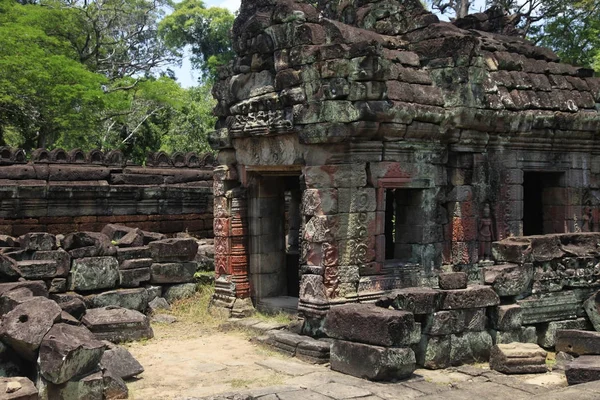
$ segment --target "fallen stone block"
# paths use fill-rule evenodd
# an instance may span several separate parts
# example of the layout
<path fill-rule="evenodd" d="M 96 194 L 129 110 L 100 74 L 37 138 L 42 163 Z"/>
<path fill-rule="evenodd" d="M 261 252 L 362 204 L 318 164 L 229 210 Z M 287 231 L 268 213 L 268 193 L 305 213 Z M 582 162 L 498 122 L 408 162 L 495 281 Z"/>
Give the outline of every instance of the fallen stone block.
<path fill-rule="evenodd" d="M 31 291 L 34 296 L 48 297 L 49 294 L 46 285 L 43 281 L 20 281 L 17 282 L 0 283 L 0 295 L 18 288 L 25 288 Z"/>
<path fill-rule="evenodd" d="M 415 323 L 413 314 L 405 311 L 386 309 L 368 304 L 347 304 L 345 305 L 332 307 L 326 317 L 323 328 L 326 334 L 332 338 L 369 344 L 383 346 L 394 346 L 409 345 Z"/>
<path fill-rule="evenodd" d="M 497 305 L 500 303 L 500 299 L 493 289 L 487 286 L 471 286 L 466 289 L 450 290 L 444 292 L 444 298 L 441 305 L 441 309 L 445 310 L 488 307 Z"/>
<path fill-rule="evenodd" d="M 536 344 L 526 343 L 511 343 L 509 344 L 497 344 L 491 349 L 490 358 L 490 368 L 496 371 L 508 374 L 546 373 L 548 370 L 546 363 L 547 352 Z"/>
<path fill-rule="evenodd" d="M 55 294 L 51 295 L 51 299 L 55 301 L 61 308 L 64 311 L 68 313 L 77 319 L 80 320 L 85 313 L 87 308 L 84 297 L 74 292 L 68 293 Z"/>
<path fill-rule="evenodd" d="M 517 304 L 521 307 L 522 313 L 522 324 L 535 324 L 552 321 L 562 320 L 575 319 L 581 307 L 583 300 L 582 296 L 588 292 L 580 290 L 569 290 L 560 292 L 548 293 L 533 295 L 521 300 L 517 300 Z"/>
<path fill-rule="evenodd" d="M 589 297 L 584 303 L 584 309 L 593 326 L 596 331 L 600 331 L 600 291 L 597 291 Z"/>
<path fill-rule="evenodd" d="M 155 241 L 149 243 L 151 254 L 154 261 L 158 263 L 171 262 L 180 262 L 193 261 L 197 253 L 198 248 L 198 244 L 194 238 L 174 238 L 172 239 L 167 239 Z"/>
<path fill-rule="evenodd" d="M 193 282 L 197 268 L 197 264 L 194 262 L 177 262 L 175 263 L 156 263 L 151 265 L 151 283 L 160 284 L 165 284 L 186 283 Z"/>
<path fill-rule="evenodd" d="M 34 298 L 34 296 L 31 290 L 25 287 L 17 287 L 12 290 L 6 291 L 0 295 L 0 315 L 4 315 L 10 312 L 17 306 L 21 304 Z"/>
<path fill-rule="evenodd" d="M 451 272 L 447 273 L 440 273 L 438 278 L 438 282 L 440 289 L 444 290 L 463 289 L 467 289 L 468 278 L 466 272 Z"/>
<path fill-rule="evenodd" d="M 503 331 L 520 330 L 522 323 L 522 315 L 520 306 L 515 304 L 508 305 L 501 305 L 490 308 L 489 317 L 492 329 Z"/>
<path fill-rule="evenodd" d="M 36 297 L 24 303 L 17 306 L 10 312 L 3 317 L 0 326 L 0 339 L 14 350 L 22 357 L 31 361 L 35 360 L 37 356 L 37 352 L 44 337 L 51 328 L 54 323 L 59 321 L 62 310 L 55 302 L 44 297 Z"/>
<path fill-rule="evenodd" d="M 135 229 L 124 225 L 114 224 L 107 224 L 100 232 L 105 235 L 112 241 L 116 241 L 122 238 Z"/>
<path fill-rule="evenodd" d="M 29 371 L 22 359 L 9 347 L 0 341 L 0 377 L 13 377 L 26 375 Z"/>
<path fill-rule="evenodd" d="M 158 286 L 146 285 L 144 286 L 148 293 L 148 296 L 149 302 L 153 300 L 158 297 L 161 297 L 163 288 L 162 286 Z"/>
<path fill-rule="evenodd" d="M 98 308 L 110 306 L 115 306 L 129 309 L 136 310 L 142 313 L 146 311 L 148 304 L 148 297 L 146 289 L 142 288 L 138 288 L 134 289 L 120 289 L 104 292 L 97 294 L 86 296 L 85 300 L 87 308 Z"/>
<path fill-rule="evenodd" d="M 571 329 L 578 330 L 585 330 L 589 328 L 589 324 L 585 318 L 579 318 L 574 320 L 558 321 L 553 321 L 543 324 L 538 325 L 537 333 L 538 335 L 538 344 L 545 348 L 550 348 L 555 346 L 557 330 L 567 330 Z"/>
<path fill-rule="evenodd" d="M 40 400 L 69 399 L 104 400 L 104 382 L 102 372 L 98 371 L 84 377 L 69 381 L 60 385 L 56 385 L 46 381 L 42 377 L 38 381 L 38 386 L 40 394 Z"/>
<path fill-rule="evenodd" d="M 151 320 L 152 323 L 167 324 L 172 324 L 176 322 L 177 322 L 177 318 L 174 316 L 166 314 L 154 314 L 156 315 L 152 315 Z"/>
<path fill-rule="evenodd" d="M 153 262 L 152 258 L 142 258 L 138 259 L 135 259 L 125 260 L 121 262 L 119 268 L 122 270 L 134 269 L 145 268 L 150 268 L 153 263 Z"/>
<path fill-rule="evenodd" d="M 119 278 L 120 286 L 129 288 L 134 287 L 138 287 L 144 282 L 149 282 L 151 278 L 151 268 L 139 268 L 136 269 L 119 270 Z"/>
<path fill-rule="evenodd" d="M 47 279 L 54 278 L 57 274 L 57 262 L 52 260 L 28 260 L 24 261 L 18 261 L 16 265 L 19 272 L 22 277 L 29 280 L 42 279 Z"/>
<path fill-rule="evenodd" d="M 163 286 L 162 294 L 169 304 L 173 304 L 175 301 L 190 298 L 194 296 L 196 292 L 197 288 L 196 283 L 183 283 L 185 284 L 171 285 L 167 286 Z"/>
<path fill-rule="evenodd" d="M 5 235 L 0 235 L 0 248 L 6 248 L 17 247 L 18 245 L 18 241 L 15 241 L 15 238 Z"/>
<path fill-rule="evenodd" d="M 448 368 L 450 365 L 450 353 L 451 347 L 449 335 L 436 337 L 434 336 L 423 335 L 418 346 L 415 347 L 416 360 L 419 365 L 429 369 L 439 369 Z"/>
<path fill-rule="evenodd" d="M 0 377 L 0 397 L 4 400 L 38 400 L 38 390 L 32 381 L 24 377 Z"/>
<path fill-rule="evenodd" d="M 170 310 L 170 306 L 166 299 L 165 299 L 161 297 L 157 297 L 148 303 L 148 310 L 149 310 L 151 314 L 153 314 L 159 311 L 166 310 Z"/>
<path fill-rule="evenodd" d="M 68 252 L 63 249 L 57 249 L 59 250 L 47 251 L 36 251 L 32 256 L 32 260 L 52 260 L 56 262 L 56 270 L 55 277 L 67 277 L 70 271 L 71 265 L 71 257 Z"/>
<path fill-rule="evenodd" d="M 81 322 L 70 314 L 62 310 L 60 318 L 60 322 L 74 326 L 80 326 Z"/>
<path fill-rule="evenodd" d="M 392 307 L 399 310 L 404 310 L 416 314 L 429 314 L 439 310 L 443 299 L 443 292 L 435 289 L 420 287 L 414 287 L 391 291 L 389 295 L 381 297 L 376 303 L 376 305 L 385 308 Z"/>
<path fill-rule="evenodd" d="M 506 344 L 514 342 L 529 343 L 537 344 L 538 338 L 535 326 L 523 326 L 518 329 L 506 331 L 489 330 L 492 337 L 494 344 Z"/>
<path fill-rule="evenodd" d="M 153 332 L 148 319 L 145 315 L 137 311 L 111 306 L 107 307 L 88 310 L 82 319 L 82 323 L 95 334 L 98 339 L 103 340 L 107 340 L 114 343 L 118 343 L 132 340 L 149 339 L 153 337 Z"/>
<path fill-rule="evenodd" d="M 54 384 L 62 384 L 77 376 L 87 375 L 95 370 L 105 350 L 105 345 L 101 342 L 86 328 L 82 326 L 76 326 L 60 323 L 54 325 L 45 336 L 40 346 L 38 364 L 40 373 L 46 380 Z"/>
<path fill-rule="evenodd" d="M 479 332 L 466 332 L 459 334 L 454 334 L 450 335 L 450 363 L 455 366 L 465 364 L 487 361 L 489 358 L 490 350 L 493 345 L 493 341 L 491 335 L 485 331 L 481 331 Z"/>
<path fill-rule="evenodd" d="M 533 277 L 533 265 L 529 263 L 520 265 L 514 264 L 495 265 L 483 269 L 484 282 L 492 287 L 499 296 L 516 296 L 526 294 L 531 292 L 531 284 Z"/>
<path fill-rule="evenodd" d="M 271 337 L 270 344 L 274 349 L 287 355 L 292 357 L 296 355 L 296 350 L 299 343 L 303 341 L 304 338 L 301 335 L 292 333 L 285 331 L 271 331 L 267 333 Z"/>
<path fill-rule="evenodd" d="M 69 289 L 76 291 L 87 291 L 103 289 L 110 289 L 115 287 L 119 279 L 118 261 L 113 257 L 92 257 L 73 260 L 71 272 L 69 279 Z"/>
<path fill-rule="evenodd" d="M 67 291 L 68 283 L 67 279 L 65 278 L 54 278 L 50 281 L 49 292 L 50 293 L 63 293 Z"/>
<path fill-rule="evenodd" d="M 140 229 L 133 229 L 128 233 L 124 236 L 116 241 L 116 245 L 119 247 L 138 247 L 144 245 L 144 235 Z"/>
<path fill-rule="evenodd" d="M 144 368 L 142 366 L 131 354 L 126 348 L 119 346 L 107 341 L 103 342 L 107 348 L 100 361 L 100 367 L 104 370 L 108 371 L 122 379 L 130 379 L 144 372 Z"/>
<path fill-rule="evenodd" d="M 41 232 L 31 232 L 19 237 L 19 241 L 21 245 L 21 248 L 32 251 L 46 251 L 55 250 L 57 247 L 57 243 L 56 236 L 52 234 Z"/>
<path fill-rule="evenodd" d="M 20 273 L 17 267 L 16 260 L 4 254 L 0 254 L 0 280 L 5 281 L 17 281 L 20 277 Z"/>
<path fill-rule="evenodd" d="M 329 362 L 330 358 L 330 351 L 332 340 L 330 339 L 320 339 L 318 340 L 307 336 L 303 336 L 303 340 L 296 346 L 296 357 L 304 361 L 316 364 L 323 364 Z"/>
<path fill-rule="evenodd" d="M 334 340 L 331 347 L 330 360 L 332 370 L 340 372 L 361 378 L 378 381 L 400 380 L 410 377 L 416 368 L 415 353 L 409 348 L 383 347 L 341 340 Z"/>
<path fill-rule="evenodd" d="M 109 370 L 102 372 L 103 382 L 103 399 L 109 400 L 116 399 L 128 399 L 128 388 L 124 380 L 113 373 Z"/>
<path fill-rule="evenodd" d="M 600 380 L 600 356 L 595 356 L 587 355 L 585 356 L 581 356 L 568 363 L 565 368 L 565 374 L 567 379 L 568 385 L 575 385 Z"/>
<path fill-rule="evenodd" d="M 65 236 L 62 242 L 62 247 L 67 251 L 68 251 L 72 258 L 104 257 L 111 256 L 115 256 L 117 252 L 117 248 L 113 245 L 108 237 L 102 233 L 92 232 L 76 232 Z"/>
<path fill-rule="evenodd" d="M 151 259 L 151 255 L 150 248 L 146 246 L 139 246 L 141 247 L 118 248 L 116 257 L 121 265 L 125 261 L 129 260 L 144 259 Z"/>
<path fill-rule="evenodd" d="M 555 350 L 577 355 L 600 355 L 600 332 L 596 332 L 579 330 L 557 330 L 556 337 Z"/>
<path fill-rule="evenodd" d="M 427 315 L 422 326 L 422 333 L 432 336 L 442 336 L 457 333 L 462 333 L 465 329 L 465 314 L 460 310 L 450 310 L 446 311 L 440 311 Z"/>

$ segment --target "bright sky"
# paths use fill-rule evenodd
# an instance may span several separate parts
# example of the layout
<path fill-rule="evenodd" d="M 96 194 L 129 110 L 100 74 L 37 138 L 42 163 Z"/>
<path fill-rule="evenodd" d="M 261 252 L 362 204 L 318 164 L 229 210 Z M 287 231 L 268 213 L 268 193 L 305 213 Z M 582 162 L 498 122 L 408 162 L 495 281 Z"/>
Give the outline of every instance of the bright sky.
<path fill-rule="evenodd" d="M 183 61 L 182 66 L 173 68 L 178 80 L 183 87 L 190 87 L 197 84 L 198 74 L 193 71 L 188 57 L 186 56 Z M 241 0 L 204 0 L 205 4 L 208 8 L 214 6 L 227 8 L 233 12 L 236 12 L 239 8 Z M 471 8 L 471 12 L 479 12 L 484 10 L 485 4 L 485 0 L 474 0 Z"/>

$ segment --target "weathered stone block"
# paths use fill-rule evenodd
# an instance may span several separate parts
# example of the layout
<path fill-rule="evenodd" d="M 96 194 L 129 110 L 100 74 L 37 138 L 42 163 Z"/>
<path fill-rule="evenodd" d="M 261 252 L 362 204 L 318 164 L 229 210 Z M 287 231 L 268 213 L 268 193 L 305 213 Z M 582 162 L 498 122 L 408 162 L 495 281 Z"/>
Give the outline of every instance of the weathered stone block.
<path fill-rule="evenodd" d="M 180 262 L 193 261 L 197 253 L 198 248 L 198 244 L 195 239 L 187 238 L 178 239 L 177 237 L 172 239 L 167 239 L 151 242 L 149 245 L 152 257 L 154 261 L 159 263 L 166 262 Z"/>
<path fill-rule="evenodd" d="M 63 249 L 59 249 L 52 251 L 37 251 L 32 255 L 32 260 L 52 260 L 56 262 L 56 270 L 55 277 L 67 277 L 69 273 L 71 266 L 71 257 L 68 252 Z"/>
<path fill-rule="evenodd" d="M 109 370 L 102 371 L 103 385 L 103 399 L 127 399 L 129 394 L 127 385 L 122 378 L 113 373 Z"/>
<path fill-rule="evenodd" d="M 24 377 L 0 377 L 0 392 L 2 395 L 2 399 L 7 400 L 38 400 L 38 390 L 32 381 Z"/>
<path fill-rule="evenodd" d="M 329 337 L 381 346 L 394 346 L 409 345 L 412 332 L 414 328 L 414 319 L 413 314 L 405 311 L 391 310 L 367 304 L 348 304 L 331 308 L 324 322 L 324 330 Z"/>
<path fill-rule="evenodd" d="M 453 365 L 458 365 L 477 362 L 487 361 L 489 357 L 490 352 L 493 342 L 491 335 L 485 331 L 480 331 L 478 332 L 466 332 L 459 334 L 454 334 L 450 335 L 450 363 Z"/>
<path fill-rule="evenodd" d="M 37 351 L 45 335 L 51 328 L 54 323 L 59 321 L 62 310 L 55 302 L 43 297 L 35 297 L 30 300 L 15 307 L 14 309 L 4 316 L 0 325 L 0 339 L 14 350 L 22 357 L 33 362 L 37 356 Z"/>
<path fill-rule="evenodd" d="M 151 265 L 151 283 L 159 284 L 180 283 L 184 283 L 193 282 L 195 273 L 197 269 L 197 263 L 193 262 L 178 262 L 174 263 L 156 263 Z"/>
<path fill-rule="evenodd" d="M 444 298 L 441 305 L 441 309 L 447 310 L 454 309 L 477 308 L 493 306 L 497 305 L 501 302 L 498 296 L 491 287 L 483 286 L 472 286 L 466 289 L 450 290 L 444 292 L 445 297 Z"/>
<path fill-rule="evenodd" d="M 577 355 L 600 355 L 600 332 L 596 332 L 579 330 L 558 330 L 556 334 L 555 350 Z"/>
<path fill-rule="evenodd" d="M 71 293 L 59 294 L 55 294 L 51 295 L 51 299 L 55 301 L 61 308 L 64 311 L 76 318 L 79 319 L 85 314 L 87 308 L 84 299 L 84 297 L 76 293 L 72 292 Z"/>
<path fill-rule="evenodd" d="M 393 291 L 388 295 L 384 296 L 377 301 L 378 306 L 386 308 L 390 306 L 394 307 L 395 309 L 408 311 L 414 314 L 429 314 L 438 311 L 440 308 L 444 295 L 441 291 L 434 289 L 419 287 L 412 287 Z"/>
<path fill-rule="evenodd" d="M 118 248 L 116 256 L 120 264 L 127 260 L 147 259 L 151 258 L 151 252 L 149 247 L 145 246 L 139 246 L 141 247 Z"/>
<path fill-rule="evenodd" d="M 105 348 L 104 344 L 96 339 L 94 335 L 86 328 L 82 326 L 74 326 L 60 323 L 55 325 L 49 330 L 41 344 L 38 363 L 41 375 L 48 381 L 58 385 L 63 383 L 77 376 L 85 375 L 95 370 L 104 352 Z"/>
<path fill-rule="evenodd" d="M 497 344 L 491 349 L 490 360 L 490 368 L 496 371 L 508 374 L 535 373 L 545 373 L 548 369 L 546 363 L 547 352 L 537 345 L 529 343 L 512 343 L 508 344 Z"/>
<path fill-rule="evenodd" d="M 40 388 L 40 400 L 67 399 L 104 400 L 104 382 L 102 372 L 96 372 L 82 378 L 69 381 L 60 385 L 55 385 L 42 379 L 39 380 L 38 384 L 38 388 Z"/>
<path fill-rule="evenodd" d="M 22 248 L 32 251 L 47 251 L 56 249 L 57 245 L 56 236 L 48 233 L 37 232 L 35 233 L 28 233 L 20 237 L 19 240 Z"/>
<path fill-rule="evenodd" d="M 600 331 L 600 291 L 597 291 L 588 298 L 584 303 L 584 307 L 585 311 L 593 326 L 596 331 Z"/>
<path fill-rule="evenodd" d="M 110 342 L 106 341 L 103 343 L 107 346 L 107 350 L 104 352 L 100 361 L 100 367 L 105 370 L 108 370 L 115 375 L 123 379 L 129 379 L 144 372 L 144 368 L 131 354 L 126 348 L 115 345 Z"/>
<path fill-rule="evenodd" d="M 433 336 L 440 336 L 463 332 L 465 329 L 465 318 L 464 313 L 460 310 L 452 310 L 448 311 L 440 311 L 427 315 L 423 324 L 422 327 L 423 334 L 427 334 Z"/>
<path fill-rule="evenodd" d="M 576 318 L 583 301 L 582 297 L 585 292 L 578 290 L 570 290 L 559 292 L 538 294 L 530 296 L 522 300 L 518 300 L 517 303 L 522 308 L 522 320 L 523 324 L 534 324 L 556 320 L 564 320 Z"/>
<path fill-rule="evenodd" d="M 137 311 L 112 306 L 108 307 L 92 309 L 88 310 L 82 320 L 83 324 L 95 334 L 98 339 L 105 340 L 116 343 L 132 340 L 149 339 L 153 337 L 153 331 L 146 316 Z"/>
<path fill-rule="evenodd" d="M 171 304 L 176 301 L 188 298 L 193 297 L 197 289 L 197 285 L 194 283 L 185 283 L 176 285 L 164 286 L 162 294 L 164 298 Z"/>
<path fill-rule="evenodd" d="M 376 200 L 376 188 L 340 188 L 338 191 L 338 211 L 348 213 L 365 212 L 375 212 L 377 203 Z"/>
<path fill-rule="evenodd" d="M 355 376 L 360 378 L 372 380 L 395 380 L 408 378 L 414 371 L 416 367 L 416 362 L 414 352 L 409 348 L 389 348 L 345 341 L 341 340 L 334 340 L 331 349 L 331 369 L 336 371 Z"/>
<path fill-rule="evenodd" d="M 145 312 L 148 304 L 148 295 L 145 288 L 138 288 L 134 289 L 120 289 L 87 296 L 85 299 L 86 304 L 88 308 L 98 308 L 110 306 L 116 306 L 141 312 Z"/>
<path fill-rule="evenodd" d="M 490 330 L 490 333 L 495 344 L 503 344 L 515 342 L 526 343 L 530 343 L 537 344 L 538 336 L 537 338 L 536 326 L 523 326 L 518 329 L 506 331 L 502 331 Z"/>
<path fill-rule="evenodd" d="M 142 282 L 146 282 L 150 281 L 151 277 L 151 268 L 140 268 L 138 269 L 133 269 L 119 270 L 119 281 L 121 287 L 139 287 Z"/>
<path fill-rule="evenodd" d="M 31 260 L 25 261 L 18 261 L 16 264 L 18 270 L 23 278 L 32 280 L 37 279 L 47 279 L 55 277 L 57 273 L 57 265 L 56 261 L 50 260 L 39 260 L 35 261 Z"/>
<path fill-rule="evenodd" d="M 520 306 L 515 304 L 508 305 L 501 305 L 490 308 L 490 319 L 492 328 L 497 330 L 504 331 L 519 330 L 522 325 L 522 315 Z"/>
<path fill-rule="evenodd" d="M 445 290 L 462 289 L 466 289 L 468 280 L 467 274 L 463 272 L 451 272 L 447 273 L 439 273 L 438 280 L 440 289 Z"/>
<path fill-rule="evenodd" d="M 119 280 L 119 272 L 117 259 L 113 257 L 91 257 L 89 258 L 74 259 L 69 279 L 69 289 L 77 291 L 89 291 L 93 290 L 114 288 Z"/>
<path fill-rule="evenodd" d="M 338 193 L 337 189 L 306 189 L 302 195 L 302 213 L 309 216 L 318 215 L 327 215 L 336 214 L 338 211 Z"/>
<path fill-rule="evenodd" d="M 494 290 L 500 296 L 516 296 L 525 294 L 531 291 L 530 287 L 533 277 L 533 264 L 527 263 L 522 265 L 512 264 L 497 265 L 484 268 L 483 273 L 485 283 L 491 285 Z"/>
<path fill-rule="evenodd" d="M 3 254 L 0 254 L 0 279 L 4 281 L 16 281 L 20 277 L 20 273 L 17 267 L 16 260 Z"/>
<path fill-rule="evenodd" d="M 600 380 L 600 356 L 580 356 L 567 364 L 565 368 L 565 374 L 567 379 L 568 385 L 575 385 L 588 382 Z"/>
<path fill-rule="evenodd" d="M 113 256 L 117 254 L 117 247 L 113 246 L 109 238 L 105 234 L 94 232 L 76 232 L 65 236 L 62 242 L 62 247 L 67 251 L 68 251 L 72 258 L 98 257 Z"/>
<path fill-rule="evenodd" d="M 427 369 L 440 369 L 450 367 L 450 355 L 451 347 L 449 335 L 436 337 L 432 337 L 427 335 L 422 335 L 420 343 L 415 350 L 417 363 Z"/>
<path fill-rule="evenodd" d="M 550 348 L 555 346 L 556 339 L 556 335 L 559 330 L 584 330 L 589 327 L 589 324 L 584 317 L 573 320 L 557 321 L 553 321 L 543 324 L 538 325 L 537 333 L 538 335 L 538 344 L 545 348 Z"/>
<path fill-rule="evenodd" d="M 305 167 L 304 172 L 306 183 L 308 188 L 341 188 L 362 187 L 366 186 L 366 164 L 344 164 L 342 165 L 334 165 L 312 166 Z"/>
<path fill-rule="evenodd" d="M 153 259 L 151 258 L 141 258 L 139 259 L 135 259 L 125 260 L 121 262 L 119 268 L 122 270 L 132 269 L 149 268 L 153 263 Z"/>

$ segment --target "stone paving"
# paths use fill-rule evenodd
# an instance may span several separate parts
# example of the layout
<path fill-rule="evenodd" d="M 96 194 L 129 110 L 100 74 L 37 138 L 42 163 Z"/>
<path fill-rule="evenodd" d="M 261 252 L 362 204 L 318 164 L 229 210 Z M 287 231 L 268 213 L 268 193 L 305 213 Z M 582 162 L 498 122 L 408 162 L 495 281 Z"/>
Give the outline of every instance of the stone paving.
<path fill-rule="evenodd" d="M 391 383 L 371 382 L 325 369 L 323 366 L 316 366 L 292 360 L 270 358 L 258 364 L 290 377 L 283 385 L 223 394 L 207 397 L 188 397 L 184 400 L 248 400 L 252 399 L 271 400 L 332 400 L 358 399 L 369 400 L 392 399 L 449 400 L 516 400 L 537 399 L 552 400 L 556 399 L 575 400 L 600 399 L 600 381 L 568 387 L 545 386 L 529 384 L 517 378 L 486 369 L 467 366 L 448 369 L 442 373 L 438 371 L 419 370 L 410 378 L 401 382 Z"/>

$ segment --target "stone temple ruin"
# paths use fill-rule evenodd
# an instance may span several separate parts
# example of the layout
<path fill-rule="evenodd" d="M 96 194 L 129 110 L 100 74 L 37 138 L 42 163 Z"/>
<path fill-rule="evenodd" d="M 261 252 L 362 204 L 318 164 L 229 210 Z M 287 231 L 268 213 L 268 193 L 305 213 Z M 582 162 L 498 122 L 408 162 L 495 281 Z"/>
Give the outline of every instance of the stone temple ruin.
<path fill-rule="evenodd" d="M 216 285 L 215 304 L 232 309 L 232 315 L 244 315 L 250 300 L 259 308 L 287 305 L 305 317 L 304 333 L 336 338 L 331 351 L 331 368 L 375 379 L 404 376 L 416 363 L 433 369 L 488 358 L 493 344 L 534 341 L 547 348 L 585 342 L 582 331 L 598 324 L 600 273 L 600 185 L 600 81 L 589 69 L 563 64 L 553 52 L 522 39 L 509 19 L 493 10 L 448 23 L 440 21 L 416 0 L 260 0 L 243 2 L 233 28 L 235 59 L 220 75 L 214 89 L 219 120 L 210 144 L 219 151 L 214 178 L 214 217 Z M 367 370 L 360 363 L 366 356 L 398 362 L 388 370 Z M 500 364 L 510 364 L 514 354 L 507 349 Z M 533 370 L 540 358 L 534 349 L 531 354 Z M 293 347 L 288 337 L 280 342 Z"/>

